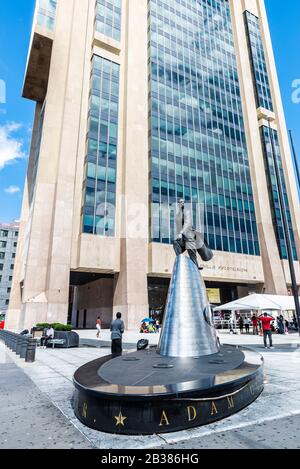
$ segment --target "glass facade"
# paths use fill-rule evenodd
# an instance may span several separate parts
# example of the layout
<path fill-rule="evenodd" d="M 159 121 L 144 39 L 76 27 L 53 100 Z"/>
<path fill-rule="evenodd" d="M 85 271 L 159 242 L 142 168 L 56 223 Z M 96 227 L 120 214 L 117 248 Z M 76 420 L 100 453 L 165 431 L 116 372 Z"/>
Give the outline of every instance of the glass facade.
<path fill-rule="evenodd" d="M 38 4 L 37 23 L 38 25 L 46 28 L 52 30 L 54 29 L 56 13 L 57 4 L 57 0 L 39 0 Z"/>
<path fill-rule="evenodd" d="M 283 190 L 285 203 L 285 209 L 289 225 L 290 236 L 293 250 L 294 259 L 297 260 L 297 254 L 294 235 L 290 209 L 289 204 L 285 179 L 283 170 L 282 161 L 277 131 L 264 126 L 261 129 L 261 135 L 264 154 L 264 158 L 267 177 L 270 200 L 272 211 L 274 229 L 276 234 L 279 251 L 282 259 L 288 259 L 287 247 L 284 229 L 283 219 L 280 204 L 277 180 L 275 170 L 275 166 L 272 148 L 271 133 L 273 133 L 274 142 L 277 159 L 281 177 L 281 181 L 280 182 Z"/>
<path fill-rule="evenodd" d="M 162 243 L 172 243 L 174 236 L 174 204 L 182 197 L 193 206 L 194 225 L 198 228 L 199 214 L 204 206 L 204 228 L 206 237 L 212 249 L 228 252 L 259 255 L 260 251 L 244 125 L 237 66 L 229 2 L 225 0 L 149 0 L 149 49 L 150 113 L 150 161 L 152 188 L 150 200 L 152 206 L 151 223 L 152 241 Z"/>
<path fill-rule="evenodd" d="M 36 134 L 36 138 L 32 150 L 32 155 L 33 161 L 31 178 L 28 179 L 29 185 L 29 204 L 31 205 L 33 200 L 36 183 L 38 169 L 40 153 L 41 143 L 43 131 L 44 118 L 45 112 L 46 101 L 45 101 L 42 108 L 38 121 Z"/>
<path fill-rule="evenodd" d="M 121 39 L 121 14 L 122 0 L 96 0 L 96 31 L 101 33 L 118 41 L 122 40 Z"/>
<path fill-rule="evenodd" d="M 116 175 L 117 171 L 118 114 L 120 65 L 95 55 L 92 62 L 91 88 L 87 145 L 85 190 L 84 199 L 83 229 L 85 233 L 95 234 L 103 236 L 115 236 Z"/>
<path fill-rule="evenodd" d="M 257 107 L 261 107 L 273 112 L 273 106 L 270 85 L 265 57 L 265 55 L 259 18 L 247 11 L 244 14 L 247 35 L 250 59 L 252 67 L 253 78 L 255 86 Z"/>

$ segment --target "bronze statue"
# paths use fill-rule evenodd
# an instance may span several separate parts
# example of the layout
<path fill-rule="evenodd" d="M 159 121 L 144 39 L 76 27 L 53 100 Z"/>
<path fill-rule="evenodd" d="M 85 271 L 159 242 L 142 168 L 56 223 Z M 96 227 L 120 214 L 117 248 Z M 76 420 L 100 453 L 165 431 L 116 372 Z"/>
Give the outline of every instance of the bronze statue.
<path fill-rule="evenodd" d="M 213 253 L 205 242 L 203 234 L 195 229 L 193 226 L 192 217 L 192 212 L 183 199 L 180 199 L 176 211 L 176 235 L 174 243 L 174 249 L 177 257 L 187 251 L 191 259 L 200 271 L 204 269 L 198 265 L 197 251 L 203 261 L 208 262 L 213 258 Z"/>

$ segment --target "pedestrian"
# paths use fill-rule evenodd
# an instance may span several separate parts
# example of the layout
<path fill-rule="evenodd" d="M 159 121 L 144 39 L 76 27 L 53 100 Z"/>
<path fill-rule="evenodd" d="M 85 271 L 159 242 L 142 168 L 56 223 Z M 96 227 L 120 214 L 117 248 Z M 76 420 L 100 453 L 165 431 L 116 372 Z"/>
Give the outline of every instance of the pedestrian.
<path fill-rule="evenodd" d="M 46 350 L 49 341 L 54 339 L 55 333 L 55 332 L 52 326 L 49 326 L 45 331 L 41 339 L 41 347 L 44 347 Z"/>
<path fill-rule="evenodd" d="M 256 314 L 255 313 L 252 317 L 253 333 L 253 335 L 259 335 L 259 330 L 258 325 L 259 327 L 259 322 L 258 318 Z"/>
<path fill-rule="evenodd" d="M 277 322 L 278 330 L 279 334 L 284 335 L 284 319 L 282 315 L 281 315 L 277 318 Z"/>
<path fill-rule="evenodd" d="M 289 334 L 289 332 L 290 324 L 288 320 L 285 320 L 285 333 L 288 334 Z"/>
<path fill-rule="evenodd" d="M 116 316 L 116 320 L 113 321 L 111 325 L 111 341 L 112 339 L 111 353 L 114 355 L 121 355 L 122 353 L 122 336 L 125 330 L 125 326 L 123 321 L 122 319 L 122 315 L 119 311 Z"/>
<path fill-rule="evenodd" d="M 272 331 L 271 326 L 272 321 L 274 321 L 274 317 L 273 317 L 267 313 L 265 313 L 259 317 L 259 319 L 262 325 L 263 334 L 264 338 L 264 345 L 266 349 L 268 348 L 267 341 L 268 338 L 269 340 L 269 348 L 273 349 Z"/>
<path fill-rule="evenodd" d="M 99 316 L 96 321 L 96 328 L 97 332 L 96 336 L 98 340 L 99 339 L 101 331 L 102 321 L 101 323 L 101 319 Z"/>
<path fill-rule="evenodd" d="M 231 313 L 229 321 L 230 334 L 236 334 L 235 327 L 235 321 L 233 313 Z"/>
<path fill-rule="evenodd" d="M 294 329 L 297 331 L 298 331 L 298 323 L 295 313 L 293 313 L 293 321 L 292 321 Z"/>
<path fill-rule="evenodd" d="M 250 332 L 250 328 L 251 322 L 250 318 L 246 318 L 245 321 L 245 329 L 247 334 L 251 333 Z"/>
<path fill-rule="evenodd" d="M 244 320 L 242 316 L 240 316 L 238 323 L 239 325 L 240 333 L 243 334 L 244 328 Z"/>

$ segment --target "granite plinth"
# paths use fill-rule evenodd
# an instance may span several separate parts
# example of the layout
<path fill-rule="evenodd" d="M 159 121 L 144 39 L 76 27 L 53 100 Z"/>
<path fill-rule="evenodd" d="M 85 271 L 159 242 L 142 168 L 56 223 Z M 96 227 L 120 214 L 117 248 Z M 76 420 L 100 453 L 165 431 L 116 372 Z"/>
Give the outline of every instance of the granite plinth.
<path fill-rule="evenodd" d="M 103 432 L 136 435 L 172 432 L 208 424 L 230 416 L 249 405 L 259 396 L 263 389 L 263 359 L 259 354 L 247 349 L 228 346 L 222 346 L 219 353 L 203 357 L 179 358 L 168 358 L 158 355 L 155 348 L 118 357 L 108 356 L 84 365 L 74 375 L 75 392 L 73 405 L 76 416 L 86 426 Z"/>

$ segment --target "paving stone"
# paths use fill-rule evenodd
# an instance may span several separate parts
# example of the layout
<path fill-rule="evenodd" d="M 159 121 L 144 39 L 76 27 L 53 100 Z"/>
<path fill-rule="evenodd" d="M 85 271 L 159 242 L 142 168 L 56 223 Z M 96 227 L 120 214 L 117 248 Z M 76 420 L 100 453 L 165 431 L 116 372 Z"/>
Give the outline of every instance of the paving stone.
<path fill-rule="evenodd" d="M 58 425 L 62 432 L 66 431 L 67 438 L 46 441 L 47 431 L 41 434 L 43 447 L 52 447 L 88 445 L 103 449 L 157 448 L 162 447 L 175 449 L 188 448 L 299 448 L 300 408 L 300 349 L 296 348 L 300 345 L 298 336 L 274 337 L 279 342 L 274 351 L 265 350 L 261 344 L 261 338 L 248 336 L 227 336 L 222 337 L 224 343 L 248 346 L 253 348 L 264 356 L 265 362 L 266 383 L 264 392 L 258 400 L 246 409 L 228 419 L 203 427 L 177 433 L 142 437 L 131 437 L 110 435 L 95 431 L 83 426 L 76 418 L 72 408 L 73 384 L 72 380 L 75 369 L 110 352 L 108 348 L 82 348 L 66 350 L 37 350 L 37 361 L 33 364 L 26 364 L 10 352 L 6 354 L 0 344 L 0 391 L 12 408 L 19 447 L 38 447 L 39 442 L 30 437 L 33 429 L 39 428 L 39 419 L 46 426 L 44 415 L 49 413 L 47 405 L 61 417 L 55 419 L 57 425 L 49 426 L 50 436 Z M 24 375 L 15 374 L 14 360 L 25 373 L 32 386 L 36 385 L 35 393 L 23 386 Z M 6 442 L 11 444 L 14 432 L 7 420 L 5 430 L 10 435 Z M 24 438 L 18 430 L 20 422 L 20 429 L 25 425 L 29 426 L 28 439 Z M 13 394 L 10 387 L 12 379 L 16 383 Z M 37 417 L 33 409 L 36 405 L 41 411 Z M 0 411 L 0 415 L 8 418 L 8 413 Z M 132 333 L 128 338 L 134 342 Z M 25 410 L 26 416 L 22 415 Z M 128 348 L 132 347 L 129 343 Z"/>
<path fill-rule="evenodd" d="M 23 449 L 32 448 L 67 449 L 71 448 L 76 449 L 83 449 L 94 448 L 93 444 L 76 429 L 72 424 L 35 385 L 25 373 L 13 363 L 6 364 L 0 363 L 0 384 L 1 406 L 0 412 L 1 430 L 0 449 Z"/>

